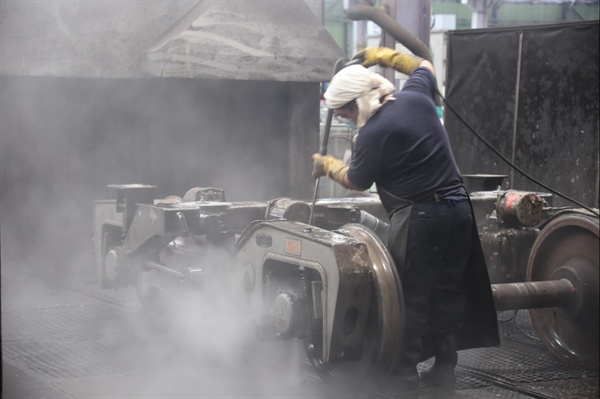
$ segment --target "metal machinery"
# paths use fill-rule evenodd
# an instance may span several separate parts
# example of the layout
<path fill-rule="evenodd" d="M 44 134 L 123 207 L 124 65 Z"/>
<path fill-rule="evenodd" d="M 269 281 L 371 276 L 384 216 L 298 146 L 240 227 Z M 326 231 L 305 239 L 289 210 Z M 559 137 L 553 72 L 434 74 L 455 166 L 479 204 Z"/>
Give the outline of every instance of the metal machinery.
<path fill-rule="evenodd" d="M 344 383 L 387 374 L 396 360 L 404 327 L 403 295 L 394 263 L 384 244 L 387 226 L 385 213 L 377 197 L 323 199 L 316 202 L 312 224 L 308 224 L 312 203 L 285 198 L 264 202 L 226 202 L 224 192 L 215 188 L 192 188 L 181 198 L 154 199 L 154 185 L 115 185 L 116 200 L 102 200 L 94 202 L 94 234 L 97 273 L 103 288 L 134 285 L 144 306 L 154 306 L 160 297 L 186 301 L 185 292 L 226 291 L 230 297 L 239 296 L 239 306 L 249 309 L 257 338 L 262 341 L 302 339 L 310 362 L 323 378 Z M 599 219 L 580 209 L 553 209 L 543 195 L 517 191 L 486 191 L 472 194 L 475 213 L 485 215 L 478 226 L 494 283 L 492 287 L 497 310 L 529 308 L 535 328 L 549 350 L 567 364 L 588 367 L 598 367 L 598 303 Z M 228 284 L 214 288 L 227 277 Z"/>

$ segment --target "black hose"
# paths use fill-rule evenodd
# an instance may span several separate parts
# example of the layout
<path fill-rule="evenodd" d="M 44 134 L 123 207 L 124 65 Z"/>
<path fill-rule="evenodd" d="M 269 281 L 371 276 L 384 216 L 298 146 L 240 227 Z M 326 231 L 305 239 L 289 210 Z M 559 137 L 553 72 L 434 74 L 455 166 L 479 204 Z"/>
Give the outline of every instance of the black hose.
<path fill-rule="evenodd" d="M 380 9 L 364 4 L 356 4 L 349 7 L 346 13 L 349 19 L 354 20 L 369 20 L 376 24 L 383 30 L 392 36 L 395 40 L 403 45 L 415 55 L 433 63 L 432 55 L 429 46 L 400 25 L 390 16 Z M 436 106 L 441 106 L 441 100 L 437 95 L 435 99 Z"/>
<path fill-rule="evenodd" d="M 428 46 L 396 22 L 391 16 L 387 15 L 384 11 L 365 4 L 354 4 L 348 8 L 347 13 L 348 18 L 352 20 L 370 20 L 376 24 L 392 36 L 395 40 L 403 45 L 414 54 L 422 58 L 432 62 L 432 57 Z"/>
<path fill-rule="evenodd" d="M 548 191 L 566 200 L 567 200 L 591 213 L 597 217 L 599 217 L 600 215 L 597 211 L 555 190 L 536 179 L 514 164 L 502 154 L 490 143 L 476 131 L 454 108 L 442 94 L 437 90 L 438 94 L 445 104 L 469 131 L 478 138 L 481 142 L 506 163 L 515 170 L 534 183 Z"/>

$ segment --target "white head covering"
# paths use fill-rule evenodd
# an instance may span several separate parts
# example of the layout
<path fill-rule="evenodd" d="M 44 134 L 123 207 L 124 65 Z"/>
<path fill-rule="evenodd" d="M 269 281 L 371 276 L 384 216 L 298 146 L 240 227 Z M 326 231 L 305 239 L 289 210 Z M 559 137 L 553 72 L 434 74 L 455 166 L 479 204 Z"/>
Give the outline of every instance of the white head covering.
<path fill-rule="evenodd" d="M 381 106 L 387 102 L 394 99 L 393 94 L 395 90 L 395 86 L 388 80 L 382 76 L 367 69 L 360 65 L 353 65 L 345 68 L 338 72 L 332 79 L 327 90 L 324 95 L 328 108 L 335 109 L 340 107 L 353 100 L 356 100 L 359 112 L 357 123 L 358 129 L 362 128 Z"/>

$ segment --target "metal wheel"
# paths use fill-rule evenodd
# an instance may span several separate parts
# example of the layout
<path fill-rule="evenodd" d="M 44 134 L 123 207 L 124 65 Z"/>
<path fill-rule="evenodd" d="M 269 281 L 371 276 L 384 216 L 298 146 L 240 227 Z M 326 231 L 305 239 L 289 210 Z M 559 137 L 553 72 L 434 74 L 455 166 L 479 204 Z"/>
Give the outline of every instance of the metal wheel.
<path fill-rule="evenodd" d="M 568 307 L 531 309 L 530 313 L 533 324 L 542 342 L 550 352 L 564 363 L 573 366 L 598 368 L 599 358 L 598 274 L 599 256 L 599 219 L 582 214 L 567 214 L 558 217 L 543 228 L 532 247 L 528 264 L 527 281 L 545 281 L 566 278 L 571 281 L 577 293 L 576 303 Z"/>
<path fill-rule="evenodd" d="M 118 286 L 118 278 L 119 276 L 118 271 L 121 266 L 120 264 L 121 260 L 120 237 L 120 230 L 119 234 L 112 232 L 107 232 L 103 233 L 102 240 L 103 252 L 102 263 L 100 271 L 100 280 L 101 288 L 114 288 Z"/>
<path fill-rule="evenodd" d="M 359 361 L 322 364 L 319 354 L 310 349 L 310 344 L 307 350 L 308 358 L 319 375 L 324 379 L 339 385 L 351 386 L 368 382 L 376 382 L 380 379 L 388 376 L 396 365 L 401 347 L 404 328 L 404 301 L 399 276 L 392 258 L 385 246 L 375 234 L 365 226 L 358 224 L 347 224 L 337 231 L 366 243 L 368 250 L 374 277 L 374 291 L 368 316 L 362 355 Z"/>

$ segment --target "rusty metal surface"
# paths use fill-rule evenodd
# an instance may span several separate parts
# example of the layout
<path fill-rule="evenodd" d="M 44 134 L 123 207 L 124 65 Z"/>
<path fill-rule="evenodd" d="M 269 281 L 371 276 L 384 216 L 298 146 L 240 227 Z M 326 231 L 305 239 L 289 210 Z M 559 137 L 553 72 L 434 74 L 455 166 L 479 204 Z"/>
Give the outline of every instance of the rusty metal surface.
<path fill-rule="evenodd" d="M 492 284 L 492 289 L 496 310 L 527 309 L 534 308 L 563 307 L 571 306 L 576 303 L 577 297 L 577 291 L 572 282 L 565 278 L 555 280 L 525 282 L 501 284 Z"/>
<path fill-rule="evenodd" d="M 527 281 L 539 281 L 566 278 L 571 281 L 577 294 L 574 302 L 562 308 L 550 308 L 534 309 L 530 311 L 533 323 L 540 334 L 542 341 L 549 351 L 569 364 L 587 367 L 598 367 L 599 361 L 598 271 L 600 256 L 599 241 L 600 231 L 598 218 L 579 214 L 566 214 L 555 218 L 543 229 L 533 245 L 527 271 Z"/>
<path fill-rule="evenodd" d="M 400 353 L 400 338 L 404 330 L 404 305 L 400 280 L 392 258 L 384 244 L 369 230 L 360 224 L 348 224 L 339 231 L 364 243 L 368 249 L 370 264 L 374 278 L 374 295 L 370 296 L 376 303 L 375 320 L 371 320 L 371 325 L 378 326 L 367 337 L 378 343 L 368 352 L 363 350 L 363 357 L 357 362 L 360 366 L 339 363 L 328 365 L 333 380 L 350 381 L 364 377 L 364 374 L 376 372 L 387 376 L 396 363 Z M 361 369 L 362 375 L 356 369 Z"/>
<path fill-rule="evenodd" d="M 265 80 L 311 82 L 329 81 L 336 61 L 345 55 L 306 3 L 302 0 L 282 1 L 263 1 L 245 0 L 241 1 L 204 1 L 199 3 L 147 48 L 141 63 L 144 72 L 152 76 L 198 78 L 217 78 L 251 80 Z"/>
<path fill-rule="evenodd" d="M 514 190 L 510 190 L 499 195 L 497 202 L 497 217 L 500 222 L 508 226 L 521 226 L 532 227 L 540 223 L 543 217 L 543 209 L 544 203 L 542 198 L 538 195 L 534 193 L 527 193 Z"/>

